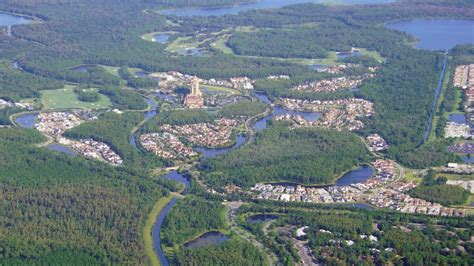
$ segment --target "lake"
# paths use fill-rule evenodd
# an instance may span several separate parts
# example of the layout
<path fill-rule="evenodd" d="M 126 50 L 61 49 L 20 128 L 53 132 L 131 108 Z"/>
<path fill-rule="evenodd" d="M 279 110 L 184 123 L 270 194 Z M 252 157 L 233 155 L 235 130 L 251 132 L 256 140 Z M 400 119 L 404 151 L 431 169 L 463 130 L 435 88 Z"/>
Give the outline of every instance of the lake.
<path fill-rule="evenodd" d="M 17 123 L 19 127 L 24 128 L 34 128 L 35 124 L 38 122 L 37 117 L 38 117 L 38 113 L 29 113 L 27 114 L 21 115 L 16 118 L 15 121 Z"/>
<path fill-rule="evenodd" d="M 31 23 L 32 20 L 25 17 L 13 15 L 12 14 L 4 13 L 0 12 L 0 26 L 6 26 L 8 29 L 8 36 L 10 36 L 11 32 L 11 27 L 17 25 L 23 25 Z"/>
<path fill-rule="evenodd" d="M 229 238 L 228 236 L 216 231 L 213 231 L 205 233 L 196 239 L 189 242 L 183 245 L 187 248 L 193 248 L 204 247 L 206 246 L 219 244 L 224 242 L 228 240 Z"/>
<path fill-rule="evenodd" d="M 245 11 L 259 9 L 264 9 L 279 8 L 285 6 L 294 4 L 309 3 L 327 3 L 327 0 L 261 0 L 253 3 L 223 7 L 210 8 L 196 7 L 192 7 L 177 9 L 171 9 L 161 10 L 160 13 L 164 15 L 185 16 L 213 16 L 234 15 L 240 12 Z M 393 2 L 396 0 L 345 0 L 343 1 L 333 1 L 336 3 L 342 3 L 347 5 L 362 4 L 387 3 Z"/>
<path fill-rule="evenodd" d="M 414 20 L 407 20 L 388 23 L 385 25 L 389 28 L 402 31 L 415 36 L 419 41 L 416 45 L 417 48 L 432 50 L 443 50 L 450 49 L 459 44 L 474 43 L 474 20 L 452 19 L 416 19 Z"/>
<path fill-rule="evenodd" d="M 344 175 L 339 179 L 336 181 L 336 185 L 339 186 L 349 186 L 349 185 L 363 182 L 370 178 L 374 173 L 373 169 L 370 166 L 364 165 L 357 169 L 349 172 Z"/>

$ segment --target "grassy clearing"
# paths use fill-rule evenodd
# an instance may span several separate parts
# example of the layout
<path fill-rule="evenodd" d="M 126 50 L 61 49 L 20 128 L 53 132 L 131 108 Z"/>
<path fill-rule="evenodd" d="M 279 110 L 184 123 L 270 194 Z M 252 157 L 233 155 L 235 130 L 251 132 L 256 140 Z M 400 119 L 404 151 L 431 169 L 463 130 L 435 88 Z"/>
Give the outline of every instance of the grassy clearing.
<path fill-rule="evenodd" d="M 411 182 L 420 183 L 422 182 L 422 178 L 418 177 L 411 171 L 407 169 L 405 169 L 405 173 L 404 180 L 407 182 Z"/>
<path fill-rule="evenodd" d="M 41 91 L 40 99 L 43 106 L 43 110 L 62 109 L 85 109 L 89 110 L 94 109 L 106 109 L 111 108 L 112 104 L 109 98 L 101 94 L 100 101 L 92 103 L 79 101 L 76 94 L 73 91 L 76 86 L 67 84 L 63 89 L 53 90 L 47 90 Z M 93 90 L 97 90 L 95 87 Z"/>
<path fill-rule="evenodd" d="M 442 173 L 438 173 L 434 176 L 436 177 L 440 177 L 441 176 L 445 177 L 449 180 L 465 180 L 469 181 L 470 180 L 474 180 L 474 176 L 472 175 L 464 175 L 458 174 Z"/>
<path fill-rule="evenodd" d="M 145 247 L 145 251 L 150 260 L 150 264 L 154 266 L 159 266 L 160 262 L 157 256 L 153 246 L 152 229 L 157 217 L 163 208 L 172 200 L 174 196 L 170 195 L 171 196 L 161 198 L 156 202 L 147 220 L 143 229 L 143 236 Z"/>
<path fill-rule="evenodd" d="M 224 35 L 217 38 L 217 39 L 213 44 L 212 42 L 211 46 L 225 54 L 230 54 L 234 55 L 234 53 L 232 49 L 225 44 L 230 36 L 231 35 Z"/>
<path fill-rule="evenodd" d="M 378 52 L 374 51 L 370 51 L 364 48 L 355 48 L 359 50 L 361 54 L 365 56 L 369 56 L 373 58 L 377 61 L 381 63 L 385 62 L 386 60 L 386 58 L 382 57 Z"/>
<path fill-rule="evenodd" d="M 184 49 L 196 48 L 197 47 L 201 44 L 205 42 L 207 39 L 202 41 L 196 41 L 195 38 L 188 36 L 184 37 L 179 37 L 177 38 L 172 42 L 168 44 L 165 50 L 169 52 L 177 52 Z"/>
<path fill-rule="evenodd" d="M 242 94 L 240 91 L 230 88 L 218 86 L 204 85 L 202 85 L 202 88 L 204 88 L 208 90 L 208 91 L 219 92 L 223 92 L 227 94 L 238 95 Z"/>
<path fill-rule="evenodd" d="M 99 65 L 107 71 L 107 73 L 108 73 L 115 76 L 120 77 L 119 73 L 118 72 L 120 68 L 118 67 L 109 66 L 103 65 Z"/>

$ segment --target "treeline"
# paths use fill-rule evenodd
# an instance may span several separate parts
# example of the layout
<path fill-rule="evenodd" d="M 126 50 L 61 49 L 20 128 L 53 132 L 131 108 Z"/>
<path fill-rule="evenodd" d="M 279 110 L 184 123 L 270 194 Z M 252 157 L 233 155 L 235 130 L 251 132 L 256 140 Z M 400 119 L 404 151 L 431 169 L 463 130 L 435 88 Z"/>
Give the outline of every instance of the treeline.
<path fill-rule="evenodd" d="M 21 99 L 39 97 L 39 91 L 43 90 L 54 89 L 58 89 L 63 87 L 64 83 L 53 79 L 40 77 L 32 74 L 26 73 L 16 69 L 12 68 L 9 62 L 3 60 L 0 64 L 0 98 L 7 100 L 18 101 Z"/>
<path fill-rule="evenodd" d="M 175 256 L 176 258 L 174 262 L 178 265 L 254 265 L 258 266 L 263 265 L 268 265 L 267 259 L 264 253 L 262 252 L 256 247 L 250 243 L 236 237 L 234 237 L 229 240 L 218 245 L 212 245 L 204 247 L 194 248 L 188 248 L 180 250 Z"/>
<path fill-rule="evenodd" d="M 259 102 L 243 101 L 228 105 L 223 108 L 219 111 L 219 116 L 223 117 L 232 118 L 247 117 L 251 117 L 256 115 L 261 114 L 266 110 L 267 106 L 266 104 Z"/>
<path fill-rule="evenodd" d="M 424 178 L 422 184 L 409 191 L 409 194 L 414 197 L 421 198 L 431 202 L 436 202 L 441 204 L 445 206 L 456 205 L 462 205 L 466 202 L 470 195 L 470 192 L 459 186 L 449 185 L 446 184 L 447 178 L 442 176 L 435 178 L 435 173 L 431 170 Z"/>
<path fill-rule="evenodd" d="M 74 89 L 74 93 L 76 94 L 79 101 L 88 102 L 96 102 L 100 100 L 100 94 L 93 89 L 85 87 L 86 86 L 79 86 L 75 88 Z"/>
<path fill-rule="evenodd" d="M 193 124 L 200 123 L 212 123 L 216 117 L 205 110 L 195 110 L 184 109 L 180 110 L 173 110 L 160 113 L 144 125 L 143 131 L 148 132 L 160 132 L 160 126 L 164 124 L 179 125 Z"/>
<path fill-rule="evenodd" d="M 321 129 L 289 129 L 283 125 L 274 125 L 258 135 L 254 144 L 246 146 L 218 158 L 205 160 L 199 167 L 202 172 L 203 179 L 212 186 L 221 187 L 229 184 L 233 184 L 243 187 L 249 187 L 258 182 L 279 181 L 286 181 L 310 184 L 318 183 L 323 184 L 333 182 L 336 176 L 359 164 L 369 161 L 370 157 L 362 141 L 353 134 Z"/>
<path fill-rule="evenodd" d="M 10 116 L 16 113 L 18 113 L 22 111 L 21 109 L 12 107 L 6 107 L 2 109 L 0 109 L 0 125 L 12 125 L 12 123 L 10 120 Z"/>
<path fill-rule="evenodd" d="M 143 110 L 148 107 L 146 102 L 142 96 L 137 93 L 127 90 L 116 87 L 111 86 L 107 86 L 100 89 L 99 92 L 109 97 L 113 105 L 113 107 L 122 110 Z"/>
<path fill-rule="evenodd" d="M 198 197 L 190 196 L 178 201 L 172 209 L 163 224 L 161 232 L 162 244 L 166 246 L 175 247 L 181 246 L 185 243 L 194 239 L 206 232 L 219 230 L 227 227 L 224 216 L 225 216 L 225 207 L 219 201 L 208 201 Z"/>
<path fill-rule="evenodd" d="M 392 150 L 389 150 L 389 155 L 395 158 L 399 162 L 408 167 L 416 169 L 420 169 L 427 168 L 435 166 L 446 165 L 450 162 L 455 162 L 459 160 L 459 159 L 455 154 L 448 152 L 448 146 L 452 144 L 452 141 L 448 140 L 437 140 L 435 141 L 426 143 L 420 147 L 410 151 L 402 152 L 396 152 Z"/>
<path fill-rule="evenodd" d="M 103 163 L 53 152 L 45 148 L 32 147 L 25 143 L 36 143 L 45 139 L 37 131 L 14 128 L 2 128 L 0 134 L 0 176 L 2 200 L 0 204 L 2 215 L 0 225 L 3 229 L 1 242 L 0 265 L 14 265 L 44 262 L 48 264 L 62 259 L 61 264 L 147 264 L 141 234 L 141 225 L 153 203 L 169 192 L 157 181 L 151 180 L 131 169 L 113 167 Z"/>

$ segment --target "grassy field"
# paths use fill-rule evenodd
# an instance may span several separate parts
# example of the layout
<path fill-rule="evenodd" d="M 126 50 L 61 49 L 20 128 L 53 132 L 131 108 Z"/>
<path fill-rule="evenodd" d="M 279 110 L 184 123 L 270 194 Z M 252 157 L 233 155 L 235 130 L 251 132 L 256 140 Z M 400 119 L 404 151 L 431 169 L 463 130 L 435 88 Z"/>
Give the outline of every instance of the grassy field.
<path fill-rule="evenodd" d="M 442 176 L 447 178 L 449 180 L 474 180 L 474 176 L 472 175 L 466 175 L 454 174 L 442 173 L 438 173 L 434 176 L 438 177 Z"/>
<path fill-rule="evenodd" d="M 405 175 L 404 179 L 406 182 L 410 182 L 421 183 L 422 179 L 423 178 L 418 177 L 411 171 L 407 169 L 405 169 Z"/>
<path fill-rule="evenodd" d="M 119 72 L 118 74 L 119 67 L 108 66 L 104 65 L 99 65 L 102 67 L 110 74 L 115 76 L 120 77 Z"/>
<path fill-rule="evenodd" d="M 159 266 L 160 262 L 157 256 L 153 246 L 152 229 L 157 217 L 163 208 L 172 200 L 174 196 L 170 194 L 170 196 L 162 198 L 155 204 L 149 216 L 143 229 L 143 236 L 145 248 L 146 253 L 150 260 L 150 264 L 154 266 Z"/>
<path fill-rule="evenodd" d="M 240 91 L 230 88 L 218 86 L 204 85 L 201 86 L 201 87 L 206 89 L 209 91 L 218 92 L 222 92 L 227 94 L 236 95 L 241 95 L 242 93 Z"/>
<path fill-rule="evenodd" d="M 40 99 L 44 110 L 61 109 L 106 109 L 111 107 L 111 103 L 109 98 L 103 95 L 102 94 L 99 101 L 94 103 L 86 102 L 82 102 L 78 100 L 76 95 L 73 90 L 77 86 L 71 85 L 65 85 L 64 89 L 52 90 L 47 90 L 41 91 Z"/>

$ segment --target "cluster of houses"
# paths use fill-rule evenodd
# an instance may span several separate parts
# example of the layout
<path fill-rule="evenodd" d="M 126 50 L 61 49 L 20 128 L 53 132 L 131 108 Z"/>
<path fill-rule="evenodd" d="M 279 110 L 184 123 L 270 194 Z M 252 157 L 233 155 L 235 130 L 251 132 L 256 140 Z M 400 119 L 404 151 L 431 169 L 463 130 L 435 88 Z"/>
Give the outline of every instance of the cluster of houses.
<path fill-rule="evenodd" d="M 195 77 L 191 75 L 184 74 L 176 71 L 172 71 L 168 72 L 163 72 L 153 73 L 149 75 L 152 78 L 159 79 L 159 86 L 162 88 L 166 88 L 170 89 L 180 85 L 191 84 Z M 203 85 L 218 86 L 237 89 L 238 90 L 252 90 L 254 87 L 254 81 L 247 77 L 235 77 L 228 80 L 224 80 L 208 79 L 210 80 L 200 79 L 199 82 Z"/>
<path fill-rule="evenodd" d="M 374 176 L 361 183 L 355 183 L 350 185 L 344 186 L 337 185 L 324 187 L 317 187 L 296 185 L 278 184 L 268 184 L 258 183 L 250 189 L 250 191 L 257 194 L 256 199 L 263 199 L 281 201 L 321 203 L 332 203 L 357 202 L 366 200 L 367 194 L 366 192 L 374 188 L 390 184 L 395 179 L 395 166 L 392 160 L 379 160 L 378 160 L 373 163 L 376 173 Z"/>
<path fill-rule="evenodd" d="M 377 194 L 373 194 L 367 198 L 368 202 L 375 206 L 382 208 L 387 208 L 396 210 L 405 213 L 415 213 L 432 215 L 451 216 L 465 216 L 465 211 L 458 209 L 453 208 L 445 207 L 437 203 L 433 203 L 419 198 L 414 198 L 407 194 L 403 191 L 399 191 L 394 189 L 386 188 L 382 188 L 377 191 Z"/>
<path fill-rule="evenodd" d="M 172 134 L 165 132 L 157 133 L 142 134 L 140 137 L 140 142 L 142 147 L 146 150 L 160 157 L 168 159 L 178 159 L 189 158 L 198 155 L 192 148 L 187 146 L 176 136 Z"/>
<path fill-rule="evenodd" d="M 333 203 L 367 202 L 377 207 L 394 209 L 401 212 L 412 213 L 420 213 L 433 215 L 454 216 L 465 216 L 464 211 L 446 207 L 420 199 L 409 196 L 406 192 L 417 186 L 412 182 L 407 182 L 395 181 L 396 169 L 394 162 L 390 160 L 385 160 L 379 159 L 372 163 L 376 171 L 376 175 L 363 182 L 344 186 L 314 187 L 308 186 L 281 184 L 270 184 L 258 183 L 249 190 L 258 199 L 292 202 Z M 474 185 L 469 183 L 471 189 Z"/>
<path fill-rule="evenodd" d="M 374 133 L 375 134 L 371 134 L 366 137 L 366 142 L 368 146 L 370 151 L 375 152 L 382 151 L 388 149 L 389 146 L 387 142 L 378 134 Z"/>
<path fill-rule="evenodd" d="M 37 118 L 39 122 L 35 124 L 35 128 L 42 133 L 51 137 L 58 137 L 62 136 L 65 131 L 81 124 L 81 119 L 77 116 L 69 112 L 45 112 L 39 114 Z"/>
<path fill-rule="evenodd" d="M 92 139 L 82 139 L 78 141 L 69 140 L 64 138 L 61 138 L 57 141 L 61 144 L 69 147 L 78 152 L 87 158 L 105 161 L 113 165 L 119 166 L 123 163 L 123 159 L 116 153 L 106 144 L 102 142 L 96 141 Z"/>
<path fill-rule="evenodd" d="M 464 142 L 466 143 L 461 143 L 453 144 L 452 146 L 448 147 L 448 151 L 455 153 L 468 154 L 474 154 L 474 143 L 468 142 Z"/>
<path fill-rule="evenodd" d="M 363 66 L 359 64 L 348 63 L 346 64 L 341 64 L 325 67 L 323 67 L 317 68 L 317 71 L 320 72 L 332 74 L 337 74 L 342 72 L 350 68 L 360 68 Z M 374 73 L 377 69 L 376 67 L 367 67 L 368 71 Z"/>
<path fill-rule="evenodd" d="M 232 137 L 233 128 L 239 124 L 237 120 L 222 118 L 223 119 L 216 120 L 215 123 L 202 123 L 183 125 L 171 125 L 165 124 L 160 127 L 161 131 L 169 133 L 173 135 L 178 136 L 178 138 L 185 138 L 195 146 L 206 147 L 221 147 L 228 146 L 232 141 L 231 137 Z"/>
<path fill-rule="evenodd" d="M 321 118 L 309 124 L 316 126 L 330 128 L 334 128 L 339 130 L 346 129 L 351 131 L 360 129 L 364 127 L 363 121 L 358 120 L 359 117 L 369 117 L 373 115 L 374 111 L 373 103 L 363 99 L 355 98 L 332 100 L 328 101 L 312 100 L 314 101 L 307 100 L 283 98 L 281 101 L 284 108 L 289 110 L 313 112 L 321 112 L 322 114 Z M 290 117 L 294 119 L 298 117 Z"/>
<path fill-rule="evenodd" d="M 471 137 L 469 125 L 448 121 L 446 124 L 445 129 L 445 133 L 444 137 L 447 138 L 467 138 Z"/>
<path fill-rule="evenodd" d="M 469 65 L 461 65 L 457 66 L 455 70 L 455 74 L 453 80 L 453 84 L 455 87 L 459 87 L 463 89 L 465 96 L 465 102 L 464 104 L 469 124 L 469 134 L 474 136 L 474 63 Z"/>
<path fill-rule="evenodd" d="M 88 158 L 105 161 L 113 165 L 120 165 L 123 163 L 123 159 L 116 153 L 105 143 L 96 141 L 92 139 L 82 139 L 78 141 L 67 139 L 63 137 L 64 132 L 81 124 L 82 120 L 79 116 L 69 112 L 46 112 L 38 114 L 38 123 L 35 124 L 35 128 L 44 134 L 56 140 L 57 142 L 74 150 Z M 86 117 L 91 120 L 96 119 L 96 117 L 82 113 L 82 117 Z"/>
<path fill-rule="evenodd" d="M 364 80 L 375 76 L 375 74 L 370 73 L 359 76 L 353 77 L 338 77 L 330 79 L 324 79 L 319 81 L 313 82 L 307 82 L 303 84 L 297 86 L 291 89 L 298 91 L 302 91 L 325 92 L 333 92 L 337 91 L 342 90 L 354 89 L 361 85 Z"/>

